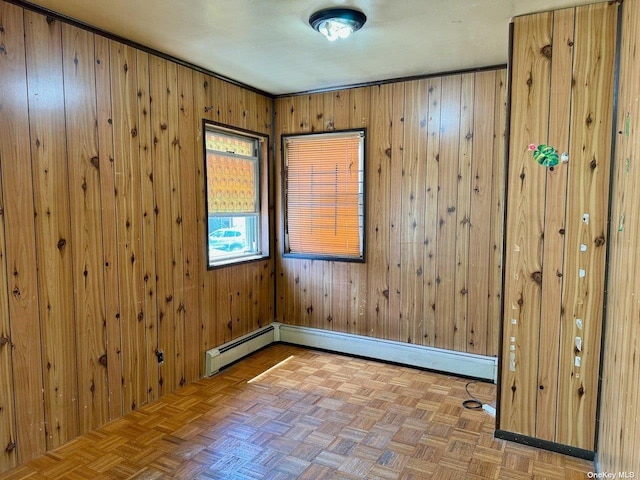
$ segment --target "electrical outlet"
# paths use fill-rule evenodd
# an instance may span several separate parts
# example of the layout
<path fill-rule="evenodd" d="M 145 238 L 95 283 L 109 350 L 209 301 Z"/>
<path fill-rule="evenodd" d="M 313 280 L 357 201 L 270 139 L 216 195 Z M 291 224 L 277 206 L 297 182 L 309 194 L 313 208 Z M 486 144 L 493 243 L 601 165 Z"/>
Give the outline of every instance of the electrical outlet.
<path fill-rule="evenodd" d="M 160 350 L 156 350 L 156 353 L 155 351 L 158 360 L 158 364 L 163 364 L 164 362 L 164 352 Z"/>

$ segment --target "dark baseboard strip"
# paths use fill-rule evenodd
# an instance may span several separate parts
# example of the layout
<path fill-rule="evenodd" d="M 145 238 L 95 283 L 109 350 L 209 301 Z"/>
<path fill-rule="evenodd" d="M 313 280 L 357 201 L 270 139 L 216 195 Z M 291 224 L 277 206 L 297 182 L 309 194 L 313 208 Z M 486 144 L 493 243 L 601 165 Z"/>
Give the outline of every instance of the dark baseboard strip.
<path fill-rule="evenodd" d="M 494 435 L 497 438 L 514 442 L 526 445 L 583 459 L 590 461 L 593 461 L 595 456 L 595 452 L 579 448 L 553 442 L 515 433 L 497 429 Z"/>

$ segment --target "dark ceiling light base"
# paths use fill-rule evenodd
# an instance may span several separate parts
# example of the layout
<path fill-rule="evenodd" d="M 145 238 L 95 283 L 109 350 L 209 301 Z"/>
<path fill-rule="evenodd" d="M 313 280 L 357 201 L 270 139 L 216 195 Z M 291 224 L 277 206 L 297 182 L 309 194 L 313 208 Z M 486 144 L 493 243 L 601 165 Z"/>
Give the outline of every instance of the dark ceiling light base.
<path fill-rule="evenodd" d="M 333 41 L 339 38 L 346 38 L 352 33 L 362 28 L 367 19 L 364 13 L 354 9 L 348 8 L 329 8 L 313 13 L 309 19 L 309 24 L 317 31 L 323 34 L 328 40 Z"/>

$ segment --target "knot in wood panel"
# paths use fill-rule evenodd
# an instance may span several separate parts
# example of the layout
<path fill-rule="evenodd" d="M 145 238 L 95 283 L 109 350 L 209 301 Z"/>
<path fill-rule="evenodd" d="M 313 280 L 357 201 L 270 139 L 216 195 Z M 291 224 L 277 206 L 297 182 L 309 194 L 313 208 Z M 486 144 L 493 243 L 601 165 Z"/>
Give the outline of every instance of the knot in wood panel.
<path fill-rule="evenodd" d="M 541 271 L 535 271 L 537 272 L 533 272 L 531 275 L 532 280 L 539 285 L 543 284 L 542 283 L 542 279 L 543 275 Z"/>
<path fill-rule="evenodd" d="M 545 58 L 550 59 L 552 58 L 552 45 L 548 44 L 541 48 L 540 52 Z"/>

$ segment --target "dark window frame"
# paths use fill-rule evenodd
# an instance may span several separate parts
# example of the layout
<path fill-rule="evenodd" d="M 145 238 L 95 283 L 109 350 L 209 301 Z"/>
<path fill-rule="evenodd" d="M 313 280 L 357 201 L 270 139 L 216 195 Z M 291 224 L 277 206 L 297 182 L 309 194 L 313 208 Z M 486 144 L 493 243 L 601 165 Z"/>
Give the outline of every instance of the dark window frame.
<path fill-rule="evenodd" d="M 367 133 L 367 128 L 348 129 L 320 132 L 285 134 L 281 134 L 281 194 L 282 242 L 282 255 L 286 258 L 321 260 L 354 263 L 366 263 L 366 197 Z M 361 136 L 361 168 L 359 173 L 361 180 L 360 206 L 361 210 L 360 219 L 360 256 L 354 256 L 337 254 L 303 253 L 289 252 L 287 198 L 288 190 L 286 141 L 290 138 L 305 137 L 320 137 L 343 134 L 347 135 L 359 132 Z"/>
<path fill-rule="evenodd" d="M 233 126 L 202 118 L 202 149 L 204 188 L 204 197 L 205 245 L 205 255 L 207 270 L 212 270 L 247 263 L 259 261 L 271 258 L 270 223 L 269 213 L 270 177 L 270 169 L 269 165 L 270 149 L 269 135 Z M 257 157 L 257 201 L 256 214 L 258 229 L 256 236 L 260 243 L 258 251 L 235 255 L 227 258 L 216 259 L 211 257 L 209 245 L 209 236 L 214 230 L 210 230 L 209 190 L 206 135 L 208 130 L 226 135 L 255 141 L 258 148 Z"/>

